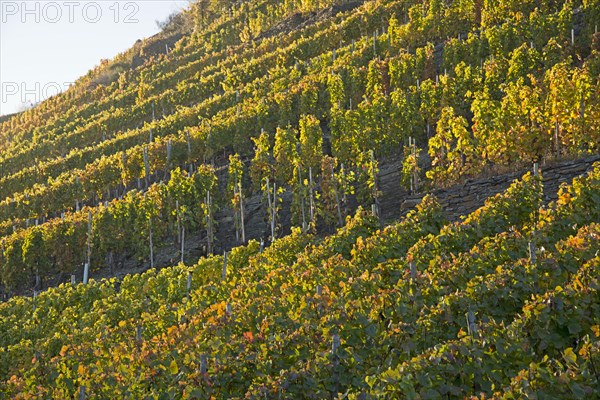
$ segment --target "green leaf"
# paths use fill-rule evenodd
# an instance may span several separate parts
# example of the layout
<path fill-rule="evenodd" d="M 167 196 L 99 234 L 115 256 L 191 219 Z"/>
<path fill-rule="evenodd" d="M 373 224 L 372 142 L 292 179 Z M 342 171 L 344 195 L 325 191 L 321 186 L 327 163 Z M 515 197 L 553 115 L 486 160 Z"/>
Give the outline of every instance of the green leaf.
<path fill-rule="evenodd" d="M 581 333 L 581 325 L 576 321 L 570 321 L 567 326 L 568 329 L 570 334 L 574 335 L 579 333 L 580 331 Z"/>
<path fill-rule="evenodd" d="M 428 388 L 422 395 L 423 399 L 436 399 L 441 398 L 441 397 L 440 393 L 436 390 L 432 388 Z"/>
<path fill-rule="evenodd" d="M 584 398 L 586 393 L 582 387 L 578 384 L 574 382 L 572 382 L 569 386 L 572 392 L 576 398 Z"/>

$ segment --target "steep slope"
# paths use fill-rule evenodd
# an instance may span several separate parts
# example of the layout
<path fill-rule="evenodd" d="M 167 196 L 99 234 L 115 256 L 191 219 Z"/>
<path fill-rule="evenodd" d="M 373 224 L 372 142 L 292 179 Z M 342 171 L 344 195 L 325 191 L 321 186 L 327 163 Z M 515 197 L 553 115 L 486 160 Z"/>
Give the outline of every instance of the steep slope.
<path fill-rule="evenodd" d="M 598 1 L 543 3 L 528 1 L 516 3 L 377 0 L 348 2 L 291 0 L 286 2 L 254 1 L 198 1 L 181 18 L 187 25 L 174 35 L 143 42 L 83 77 L 70 91 L 0 122 L 0 268 L 3 292 L 12 293 L 45 288 L 50 280 L 67 281 L 87 263 L 93 272 L 129 263 L 158 266 L 157 254 L 171 253 L 170 260 L 180 256 L 170 243 L 197 237 L 209 253 L 243 243 L 250 211 L 266 215 L 261 235 L 268 244 L 293 226 L 320 233 L 334 231 L 359 204 L 383 217 L 397 195 L 385 197 L 386 179 L 395 179 L 415 195 L 483 175 L 531 168 L 532 162 L 551 163 L 562 159 L 597 155 L 600 141 L 599 40 L 596 24 L 600 15 Z M 157 51 L 163 41 L 182 36 L 168 52 Z M 398 165 L 398 178 L 385 178 L 390 165 Z M 217 215 L 230 215 L 218 225 Z"/>
<path fill-rule="evenodd" d="M 560 393 L 561 399 L 594 395 L 600 382 L 594 369 L 599 359 L 598 241 L 600 214 L 600 164 L 592 172 L 560 190 L 558 201 L 540 209 L 543 190 L 540 178 L 527 174 L 462 221 L 447 223 L 436 199 L 428 197 L 404 219 L 379 231 L 377 219 L 360 211 L 333 235 L 322 240 L 297 230 L 261 251 L 256 240 L 223 256 L 203 259 L 193 266 L 179 266 L 128 277 L 119 283 L 114 279 L 53 288 L 34 298 L 14 298 L 0 306 L 0 377 L 5 397 L 70 398 L 76 396 L 110 398 L 212 398 L 437 398 L 541 396 Z"/>

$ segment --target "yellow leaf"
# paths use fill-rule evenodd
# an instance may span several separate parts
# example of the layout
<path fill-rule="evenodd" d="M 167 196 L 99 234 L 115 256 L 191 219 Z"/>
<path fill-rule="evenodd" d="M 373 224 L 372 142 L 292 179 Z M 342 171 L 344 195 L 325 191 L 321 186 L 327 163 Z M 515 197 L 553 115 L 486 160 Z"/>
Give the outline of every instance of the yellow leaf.
<path fill-rule="evenodd" d="M 179 371 L 177 363 L 174 359 L 171 363 L 169 368 L 171 373 L 172 374 L 174 375 L 178 373 Z"/>
<path fill-rule="evenodd" d="M 85 373 L 85 368 L 81 363 L 78 368 L 78 374 L 79 376 L 83 376 Z"/>
<path fill-rule="evenodd" d="M 577 362 L 577 357 L 572 348 L 567 348 L 564 352 L 564 356 L 565 360 L 569 363 L 574 364 Z"/>
<path fill-rule="evenodd" d="M 167 336 L 172 337 L 174 336 L 178 328 L 177 326 L 172 326 L 167 329 Z"/>

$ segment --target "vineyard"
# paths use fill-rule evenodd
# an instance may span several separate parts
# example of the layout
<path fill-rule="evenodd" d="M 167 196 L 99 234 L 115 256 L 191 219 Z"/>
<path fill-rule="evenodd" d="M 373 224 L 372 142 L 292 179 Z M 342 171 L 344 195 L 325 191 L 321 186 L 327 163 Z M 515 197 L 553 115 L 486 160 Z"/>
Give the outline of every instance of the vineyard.
<path fill-rule="evenodd" d="M 186 23 L 161 51 L 151 37 L 84 75 L 71 88 L 26 111 L 0 120 L 0 398 L 315 398 L 412 398 L 597 398 L 600 391 L 600 89 L 600 1 L 588 0 L 559 2 L 471 0 L 291 0 L 197 1 L 171 23 Z M 529 170 L 472 213 L 463 192 L 474 179 Z M 584 160 L 589 167 L 575 170 L 550 197 L 544 190 L 544 170 L 567 160 Z M 138 267 L 146 272 L 114 278 Z M 391 175 L 401 191 L 389 191 Z M 432 195 L 448 189 L 445 200 Z M 456 209 L 470 211 L 457 218 Z"/>
<path fill-rule="evenodd" d="M 222 256 L 204 258 L 194 265 L 181 265 L 127 277 L 52 288 L 33 298 L 16 297 L 0 306 L 1 345 L 0 368 L 6 398 L 72 398 L 79 395 L 96 398 L 336 398 L 343 395 L 349 398 L 438 398 L 475 396 L 513 398 L 577 398 L 598 393 L 600 381 L 596 367 L 600 362 L 599 255 L 600 245 L 600 164 L 589 174 L 562 188 L 557 202 L 541 208 L 541 177 L 527 174 L 505 192 L 487 200 L 485 205 L 459 222 L 448 223 L 436 199 L 429 196 L 404 219 L 381 230 L 375 217 L 360 210 L 332 235 L 322 239 L 298 229 L 264 249 L 255 240 Z"/>

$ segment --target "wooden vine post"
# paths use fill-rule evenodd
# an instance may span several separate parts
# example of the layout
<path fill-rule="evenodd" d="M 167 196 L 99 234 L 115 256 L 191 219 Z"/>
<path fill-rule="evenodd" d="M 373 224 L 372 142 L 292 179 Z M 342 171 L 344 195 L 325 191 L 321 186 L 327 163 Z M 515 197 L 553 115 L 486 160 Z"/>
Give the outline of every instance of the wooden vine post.
<path fill-rule="evenodd" d="M 89 270 L 91 263 L 91 255 L 92 233 L 92 217 L 91 210 L 88 210 L 88 226 L 87 241 L 86 262 L 84 265 L 83 283 L 86 284 L 88 283 L 89 275 Z"/>
<path fill-rule="evenodd" d="M 373 47 L 374 57 L 378 56 L 377 55 L 377 46 L 376 48 L 377 36 L 378 32 L 376 30 L 373 35 Z"/>
<path fill-rule="evenodd" d="M 374 215 L 378 218 L 381 224 L 380 206 L 379 205 L 378 194 L 377 175 L 375 166 L 375 162 L 374 151 L 370 149 L 371 167 L 371 173 L 373 181 L 373 198 L 374 202 L 373 207 Z"/>
<path fill-rule="evenodd" d="M 343 162 L 340 169 L 341 175 L 342 194 L 341 199 L 344 209 L 343 214 L 344 216 L 348 215 L 349 211 L 348 207 L 347 190 L 348 183 L 345 168 Z"/>
<path fill-rule="evenodd" d="M 312 171 L 312 167 L 309 167 L 309 194 L 310 216 L 310 222 L 312 225 L 315 221 L 315 210 L 314 197 L 313 184 Z"/>
<path fill-rule="evenodd" d="M 554 134 L 555 147 L 556 153 L 556 157 L 559 158 L 560 158 L 560 150 L 559 131 L 559 124 L 558 117 L 555 121 Z"/>
<path fill-rule="evenodd" d="M 187 159 L 190 164 L 189 165 L 189 171 L 190 175 L 192 174 L 193 170 L 192 170 L 193 165 L 191 160 L 192 160 L 191 138 L 189 131 L 186 131 L 185 134 L 187 145 Z"/>
<path fill-rule="evenodd" d="M 154 268 L 154 263 L 153 244 L 153 238 L 152 221 L 152 217 L 149 217 L 149 240 L 150 260 L 150 264 L 151 268 Z"/>
<path fill-rule="evenodd" d="M 341 227 L 343 226 L 343 220 L 340 201 L 337 184 L 333 164 L 331 164 L 331 177 L 333 184 L 335 198 L 337 209 L 338 222 L 338 226 Z"/>
<path fill-rule="evenodd" d="M 236 243 L 240 243 L 241 234 L 240 219 L 240 215 L 237 210 L 234 210 L 234 219 L 235 235 Z M 234 185 L 233 190 L 233 195 L 234 199 L 238 199 L 239 202 L 242 195 L 238 193 L 237 185 Z"/>
<path fill-rule="evenodd" d="M 181 258 L 180 262 L 183 263 L 184 263 L 185 245 L 185 228 L 183 225 L 181 232 Z"/>
<path fill-rule="evenodd" d="M 152 126 L 150 126 L 149 137 L 149 143 L 152 143 L 153 141 L 153 133 Z M 155 104 L 153 101 L 152 106 L 152 121 L 155 121 Z"/>
<path fill-rule="evenodd" d="M 271 214 L 271 227 L 272 233 L 271 242 L 275 240 L 276 228 L 277 206 L 277 185 L 275 181 L 273 181 L 273 196 Z"/>
<path fill-rule="evenodd" d="M 340 341 L 340 337 L 338 334 L 334 334 L 332 338 L 332 342 L 331 353 L 333 362 L 332 364 L 332 368 L 333 390 L 331 394 L 331 399 L 336 398 L 339 390 L 339 373 L 338 369 L 339 365 L 339 359 L 338 352 L 341 344 Z"/>
<path fill-rule="evenodd" d="M 226 252 L 224 252 L 224 257 L 223 264 L 221 280 L 226 280 L 227 274 L 227 269 L 228 253 Z"/>
<path fill-rule="evenodd" d="M 318 303 L 317 308 L 317 312 L 319 316 L 321 315 L 323 308 L 321 299 L 322 293 L 322 287 L 321 285 L 317 285 L 315 291 L 315 297 L 317 297 Z"/>
<path fill-rule="evenodd" d="M 477 331 L 477 327 L 475 321 L 475 315 L 473 311 L 469 310 L 465 315 L 467 324 L 468 332 L 469 336 L 471 336 L 471 341 L 473 341 L 473 337 L 476 333 Z"/>
<path fill-rule="evenodd" d="M 419 184 L 418 179 L 418 172 L 416 166 L 413 166 L 411 173 L 410 182 L 410 186 L 411 194 L 415 194 L 418 193 Z M 413 137 L 409 137 L 409 147 L 411 154 L 416 163 L 418 159 L 416 145 L 416 141 Z"/>
<path fill-rule="evenodd" d="M 242 184 L 241 179 L 239 183 L 240 215 L 240 216 L 241 239 L 242 243 L 246 243 L 245 226 L 245 219 L 244 202 L 243 197 Z"/>
<path fill-rule="evenodd" d="M 536 249 L 535 245 L 532 241 L 528 241 L 528 246 L 530 261 L 531 264 L 535 264 L 536 262 Z"/>
<path fill-rule="evenodd" d="M 268 211 L 270 223 L 271 237 L 271 243 L 275 238 L 275 226 L 276 206 L 275 201 L 276 203 L 276 186 L 274 182 L 273 187 L 273 197 L 271 197 L 271 193 L 270 182 L 269 177 L 266 177 L 266 191 L 268 203 Z"/>
<path fill-rule="evenodd" d="M 172 141 L 173 140 L 169 139 L 166 144 L 166 162 L 164 178 L 166 180 L 170 170 L 171 166 L 172 146 Z"/>
<path fill-rule="evenodd" d="M 298 172 L 299 188 L 301 199 L 301 207 L 302 223 L 302 227 L 303 231 L 305 231 L 307 226 L 306 220 L 305 209 L 305 204 L 303 186 L 301 171 L 300 165 L 298 163 L 297 170 Z"/>
<path fill-rule="evenodd" d="M 581 95 L 580 105 L 580 109 L 579 111 L 581 123 L 580 133 L 581 137 L 585 137 L 585 98 L 583 92 Z M 573 141 L 573 145 L 575 145 L 574 140 Z"/>
<path fill-rule="evenodd" d="M 179 202 L 180 201 L 176 200 L 176 213 L 177 233 L 177 243 L 181 243 L 181 224 L 180 211 Z"/>
<path fill-rule="evenodd" d="M 153 236 L 152 221 L 152 217 L 151 214 L 148 218 L 148 224 L 149 240 L 150 260 L 150 264 L 151 268 L 154 268 L 154 263 L 153 242 Z M 144 193 L 144 200 L 146 197 L 146 193 Z"/>
<path fill-rule="evenodd" d="M 136 344 L 138 348 L 138 351 L 141 347 L 141 345 L 143 337 L 143 329 L 142 325 L 138 325 L 136 328 Z"/>
<path fill-rule="evenodd" d="M 213 255 L 214 235 L 213 227 L 212 206 L 212 200 L 211 196 L 210 191 L 207 191 L 205 202 L 206 213 L 207 223 L 207 255 Z"/>
<path fill-rule="evenodd" d="M 188 305 L 191 297 L 192 281 L 192 271 L 188 271 L 187 275 L 186 290 L 186 298 L 188 303 Z M 187 318 L 186 317 L 187 312 L 182 315 L 181 315 L 179 320 L 179 324 L 183 324 L 185 323 Z"/>
<path fill-rule="evenodd" d="M 145 178 L 146 190 L 149 186 L 149 181 L 150 169 L 148 157 L 148 149 L 146 145 L 143 149 L 143 159 L 145 171 Z"/>
<path fill-rule="evenodd" d="M 82 282 L 85 284 L 87 284 L 89 279 L 89 263 L 87 262 L 84 263 L 83 277 Z"/>
<path fill-rule="evenodd" d="M 180 246 L 180 262 L 182 263 L 184 262 L 185 246 L 185 227 L 182 218 L 178 199 L 176 201 L 176 205 L 177 235 L 177 239 Z"/>
<path fill-rule="evenodd" d="M 202 354 L 200 358 L 200 372 L 202 375 L 206 375 L 207 373 L 207 356 L 206 354 Z"/>

